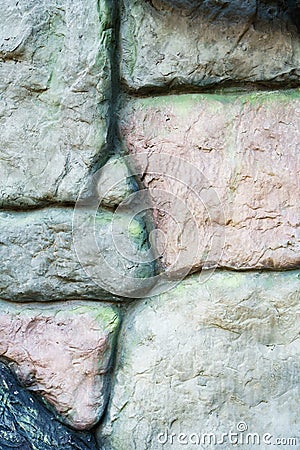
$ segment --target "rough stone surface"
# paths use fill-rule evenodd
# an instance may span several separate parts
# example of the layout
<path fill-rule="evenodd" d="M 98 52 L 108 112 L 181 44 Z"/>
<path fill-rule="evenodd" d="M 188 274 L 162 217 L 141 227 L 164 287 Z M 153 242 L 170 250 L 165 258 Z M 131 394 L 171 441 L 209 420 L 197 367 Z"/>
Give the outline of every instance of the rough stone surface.
<path fill-rule="evenodd" d="M 76 450 L 178 450 L 182 448 L 243 449 L 296 448 L 300 445 L 299 422 L 299 330 L 300 270 L 300 191 L 300 0 L 0 0 L 0 210 L 0 450 Z M 120 324 L 119 304 L 140 297 L 142 301 L 121 306 L 126 313 L 115 362 L 114 351 Z M 97 442 L 86 430 L 97 424 Z M 238 433 L 238 442 L 229 441 L 229 433 Z M 240 439 L 250 433 L 249 445 Z M 201 274 L 186 276 L 204 268 Z"/>
<path fill-rule="evenodd" d="M 110 93 L 110 74 L 109 49 L 111 33 L 110 3 L 105 0 L 23 0 L 18 2 L 10 1 L 1 1 L 0 54 L 0 169 L 1 173 L 0 194 L 0 206 L 36 205 L 46 202 L 72 202 L 76 200 L 79 190 L 87 175 L 95 165 L 105 158 L 104 154 L 107 144 L 108 113 Z"/>
<path fill-rule="evenodd" d="M 300 152 L 300 97 L 298 91 L 288 91 L 284 93 L 276 92 L 230 95 L 184 95 L 131 100 L 123 110 L 121 118 L 121 128 L 128 151 L 136 160 L 142 174 L 144 185 L 149 191 L 154 211 L 154 219 L 157 226 L 164 234 L 158 234 L 157 245 L 165 266 L 170 273 L 177 273 L 189 267 L 192 271 L 200 267 L 222 267 L 238 269 L 269 268 L 291 269 L 299 266 L 300 243 L 299 226 L 300 208 Z"/>
<path fill-rule="evenodd" d="M 18 305 L 4 302 L 0 302 L 0 356 L 11 362 L 10 366 L 24 385 L 30 390 L 41 394 L 62 416 L 66 423 L 79 430 L 89 429 L 99 421 L 106 405 L 109 392 L 109 374 L 113 360 L 113 354 L 119 323 L 119 316 L 116 310 L 111 307 L 99 303 L 83 302 L 73 302 L 55 303 L 43 305 L 32 304 Z"/>
<path fill-rule="evenodd" d="M 293 23 L 297 18 L 299 26 L 299 8 L 294 8 L 291 1 L 289 14 L 286 8 L 286 3 L 278 0 L 249 0 L 245 1 L 235 0 L 231 1 L 223 0 L 192 1 L 178 0 L 123 0 L 121 11 L 121 66 L 122 80 L 130 89 L 137 90 L 171 89 L 182 90 L 193 87 L 202 88 L 220 85 L 255 83 L 264 85 L 295 84 L 299 83 L 300 46 L 297 28 Z"/>
<path fill-rule="evenodd" d="M 97 192 L 101 206 L 113 208 L 118 206 L 127 199 L 132 194 L 138 190 L 138 186 L 137 183 L 131 175 L 129 168 L 125 162 L 125 158 L 114 156 L 98 171 L 97 184 Z"/>
<path fill-rule="evenodd" d="M 179 433 L 185 433 L 190 437 L 192 433 L 214 433 L 220 442 L 222 433 L 237 432 L 238 425 L 243 422 L 249 427 L 244 433 L 240 432 L 239 437 L 248 433 L 271 434 L 271 444 L 278 438 L 296 438 L 298 443 L 287 448 L 296 448 L 300 441 L 299 426 L 299 395 L 300 353 L 299 326 L 300 273 L 296 271 L 265 273 L 240 273 L 223 271 L 214 273 L 208 280 L 202 275 L 194 275 L 185 280 L 174 290 L 161 296 L 145 300 L 130 312 L 124 323 L 120 341 L 121 345 L 117 364 L 115 382 L 106 420 L 98 432 L 99 447 L 106 450 L 127 450 L 130 442 L 130 449 L 141 450 L 211 448 L 218 450 L 245 447 L 240 440 L 240 445 L 230 445 L 228 440 L 221 444 L 203 446 L 193 445 L 194 437 L 189 445 L 183 445 L 178 442 Z M 164 445 L 158 443 L 158 433 L 169 432 L 169 442 Z M 272 447 L 250 441 L 249 449 Z M 171 433 L 175 433 L 174 444 L 170 445 Z"/>
<path fill-rule="evenodd" d="M 13 449 L 22 450 L 53 450 L 53 448 L 71 450 L 96 450 L 97 448 L 94 438 L 90 433 L 79 433 L 67 428 L 66 426 L 60 423 L 56 416 L 45 407 L 43 403 L 36 398 L 34 394 L 30 393 L 23 388 L 4 364 L 0 362 L 0 373 L 1 377 L 0 386 L 0 438 L 1 450 L 9 450 Z"/>
<path fill-rule="evenodd" d="M 146 232 L 142 222 L 134 219 L 128 219 L 122 215 L 107 211 L 76 210 L 74 217 L 72 208 L 47 208 L 39 210 L 24 212 L 0 212 L 0 227 L 1 231 L 0 248 L 1 269 L 0 274 L 0 299 L 16 301 L 42 301 L 76 299 L 98 299 L 123 300 L 113 294 L 129 297 L 138 292 L 146 292 L 150 285 L 153 265 L 147 262 L 148 248 L 146 244 Z M 145 254 L 146 262 L 142 262 Z"/>

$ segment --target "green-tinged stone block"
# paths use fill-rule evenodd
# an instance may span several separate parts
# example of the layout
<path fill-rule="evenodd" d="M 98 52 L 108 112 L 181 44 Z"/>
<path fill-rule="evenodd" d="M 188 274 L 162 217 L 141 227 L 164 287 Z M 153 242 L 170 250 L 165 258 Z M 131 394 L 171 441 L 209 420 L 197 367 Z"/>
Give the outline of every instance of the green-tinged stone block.
<path fill-rule="evenodd" d="M 129 211 L 127 216 L 107 210 L 101 210 L 62 208 L 47 208 L 26 212 L 15 212 L 9 211 L 0 213 L 0 256 L 2 263 L 0 275 L 0 299 L 14 301 L 46 301 L 76 299 L 127 301 L 147 293 L 152 284 L 152 277 L 155 269 L 150 250 L 145 244 L 147 234 L 141 223 L 137 223 L 139 233 L 131 234 L 130 225 L 132 218 Z"/>

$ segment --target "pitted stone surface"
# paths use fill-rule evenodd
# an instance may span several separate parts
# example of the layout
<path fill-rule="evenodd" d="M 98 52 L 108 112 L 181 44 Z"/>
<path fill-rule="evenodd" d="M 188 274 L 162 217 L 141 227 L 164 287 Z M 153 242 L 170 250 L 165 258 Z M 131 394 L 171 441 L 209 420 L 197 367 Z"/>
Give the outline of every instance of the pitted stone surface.
<path fill-rule="evenodd" d="M 49 411 L 41 401 L 34 394 L 27 391 L 15 378 L 9 369 L 1 362 L 0 365 L 0 436 L 1 450 L 51 450 L 55 449 L 76 450 L 97 450 L 97 446 L 93 435 L 88 432 L 75 432 L 60 422 L 53 412 Z"/>
<path fill-rule="evenodd" d="M 121 17 L 121 70 L 123 82 L 132 90 L 170 90 L 175 89 L 179 92 L 188 88 L 204 88 L 213 86 L 252 83 L 271 85 L 299 83 L 300 46 L 296 27 L 293 22 L 297 15 L 292 7 L 288 14 L 285 2 L 268 0 L 229 1 L 225 0 L 192 1 L 170 0 L 122 0 Z"/>
<path fill-rule="evenodd" d="M 192 271 L 202 267 L 222 267 L 238 269 L 269 268 L 289 269 L 299 267 L 300 241 L 299 229 L 300 181 L 299 131 L 300 125 L 300 98 L 298 90 L 284 93 L 274 92 L 246 95 L 184 95 L 131 100 L 124 108 L 121 119 L 121 129 L 128 151 L 138 161 L 145 156 L 143 183 L 149 191 L 154 209 L 154 220 L 164 236 L 158 234 L 157 244 L 165 267 L 173 274 L 189 267 Z M 166 240 L 165 244 L 160 242 L 161 237 Z M 186 214 L 186 206 L 191 213 Z"/>
<path fill-rule="evenodd" d="M 202 275 L 194 275 L 186 279 L 175 289 L 158 297 L 144 300 L 126 317 L 120 337 L 120 348 L 114 385 L 106 419 L 98 433 L 99 447 L 111 450 L 128 450 L 128 441 L 135 450 L 167 450 L 183 448 L 197 448 L 194 437 L 190 445 L 181 445 L 177 438 L 182 432 L 189 437 L 194 433 L 213 433 L 220 442 L 223 433 L 238 432 L 237 427 L 242 421 L 248 427 L 245 433 L 238 434 L 258 433 L 261 438 L 266 433 L 272 434 L 272 443 L 277 438 L 294 438 L 300 443 L 299 424 L 299 378 L 300 370 L 299 353 L 300 349 L 299 328 L 300 275 L 299 271 L 264 273 L 240 273 L 223 271 L 214 273 L 208 280 Z M 227 441 L 206 447 L 220 450 L 233 447 Z M 248 449 L 268 447 L 251 441 Z M 168 442 L 163 435 L 158 443 L 158 434 L 168 432 Z M 176 436 L 171 445 L 172 433 Z"/>
<path fill-rule="evenodd" d="M 109 374 L 113 361 L 113 351 L 119 324 L 119 316 L 117 310 L 109 306 L 98 303 L 73 301 L 61 304 L 55 303 L 43 305 L 32 304 L 20 305 L 0 302 L 0 356 L 11 362 L 10 366 L 17 375 L 20 381 L 30 390 L 41 394 L 62 416 L 66 423 L 79 430 L 89 429 L 99 421 L 104 410 L 109 393 Z"/>
<path fill-rule="evenodd" d="M 18 2 L 10 1 L 1 2 L 0 51 L 0 169 L 1 173 L 0 194 L 0 206 L 34 205 L 49 202 L 74 202 L 89 172 L 104 158 L 107 144 L 107 129 L 109 120 L 108 107 L 110 95 L 110 63 L 109 59 L 111 31 L 110 3 L 105 0 L 60 0 L 56 1 L 38 0 L 23 0 Z"/>
<path fill-rule="evenodd" d="M 94 299 L 126 301 L 114 295 L 115 289 L 125 297 L 129 297 L 137 292 L 147 292 L 147 287 L 151 287 L 151 277 L 153 273 L 153 264 L 143 261 L 143 254 L 147 255 L 147 236 L 142 222 L 134 219 L 128 221 L 124 215 L 106 211 L 77 210 L 75 222 L 73 208 L 47 208 L 39 210 L 24 212 L 15 212 L 9 211 L 0 213 L 0 258 L 2 262 L 0 277 L 0 299 L 15 301 L 43 301 L 75 299 Z M 78 258 L 79 253 L 83 258 Z"/>

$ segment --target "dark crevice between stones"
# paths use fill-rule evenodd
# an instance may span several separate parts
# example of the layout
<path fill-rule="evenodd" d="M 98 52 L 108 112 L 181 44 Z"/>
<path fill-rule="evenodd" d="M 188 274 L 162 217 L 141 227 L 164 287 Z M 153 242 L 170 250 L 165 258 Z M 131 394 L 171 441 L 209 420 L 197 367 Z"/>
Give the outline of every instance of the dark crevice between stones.
<path fill-rule="evenodd" d="M 124 100 L 124 90 L 122 86 L 120 69 L 121 51 L 121 36 L 120 34 L 122 9 L 119 0 L 112 0 L 113 13 L 112 17 L 113 29 L 111 56 L 111 105 L 110 116 L 109 139 L 111 143 L 111 151 L 108 152 L 108 159 L 112 156 L 128 156 L 128 151 L 122 138 L 119 123 L 119 110 L 122 108 Z M 137 216 L 131 217 L 143 221 L 144 226 L 147 237 L 144 244 L 150 248 L 149 236 L 154 227 L 153 224 L 152 219 L 147 211 L 143 211 Z M 142 180 L 137 176 L 133 175 L 132 178 L 137 190 L 141 190 L 145 189 Z M 154 271 L 156 274 L 159 269 L 155 261 L 154 264 Z M 134 173 L 136 168 L 128 166 L 129 172 Z"/>
<path fill-rule="evenodd" d="M 120 142 L 121 142 L 119 128 L 118 119 L 118 115 L 120 92 L 120 75 L 119 56 L 120 34 L 120 8 L 118 0 L 113 0 L 113 15 L 112 19 L 113 23 L 113 33 L 111 53 L 111 92 L 112 90 L 111 106 L 110 125 L 109 134 L 112 146 L 111 151 L 109 156 L 115 155 L 119 155 L 121 147 Z"/>
<path fill-rule="evenodd" d="M 91 174 L 95 173 L 113 156 L 124 156 L 128 154 L 127 150 L 124 146 L 122 142 L 119 126 L 119 117 L 118 113 L 122 99 L 122 92 L 120 70 L 120 28 L 121 16 L 119 0 L 112 0 L 111 4 L 112 12 L 112 33 L 110 55 L 111 87 L 111 93 L 109 113 L 109 124 L 107 146 L 105 150 L 106 160 L 96 160 Z M 118 333 L 116 333 L 116 337 L 110 363 L 110 372 L 107 381 L 106 389 L 108 393 L 108 396 L 104 410 L 100 419 L 96 425 L 89 431 L 94 435 L 107 416 L 110 405 L 112 388 L 115 382 L 114 376 L 120 348 L 120 334 L 123 323 L 123 318 L 127 311 L 127 304 L 131 302 L 131 299 L 126 298 L 126 301 L 120 298 L 121 302 L 114 302 L 114 305 L 120 309 L 120 323 Z M 143 188 L 140 180 L 136 179 L 139 190 Z M 99 442 L 97 449 L 102 450 L 103 446 Z M 148 221 L 145 225 L 149 235 L 149 227 Z"/>
<path fill-rule="evenodd" d="M 5 205 L 0 206 L 0 212 L 6 212 L 4 211 L 19 213 L 23 213 L 41 210 L 46 209 L 69 209 L 73 210 L 76 202 L 61 202 L 45 200 L 40 200 L 35 204 L 28 205 L 27 203 L 15 205 L 11 204 Z"/>
<path fill-rule="evenodd" d="M 162 86 L 145 86 L 138 89 L 134 89 L 129 86 L 123 81 L 121 83 L 124 96 L 135 98 L 140 98 L 159 97 L 171 95 L 192 94 L 211 94 L 215 95 L 238 94 L 243 94 L 259 92 L 280 91 L 287 91 L 299 88 L 300 82 L 299 77 L 295 73 L 295 81 L 291 80 L 289 83 L 280 81 L 276 81 L 251 83 L 243 83 L 241 82 L 233 83 L 227 80 L 222 82 L 217 82 L 203 86 L 197 86 L 190 84 L 178 84 L 176 80 Z"/>
<path fill-rule="evenodd" d="M 94 282 L 95 288 L 95 292 L 91 295 L 74 295 L 76 294 L 69 295 L 65 295 L 62 300 L 60 300 L 61 296 L 58 295 L 41 300 L 41 294 L 38 292 L 32 292 L 28 291 L 24 294 L 18 294 L 17 301 L 15 296 L 13 300 L 2 294 L 2 290 L 0 290 L 0 300 L 3 301 L 18 305 L 20 304 L 24 305 L 27 304 L 38 303 L 42 305 L 45 304 L 49 305 L 64 302 L 82 301 L 95 302 L 101 302 L 110 306 L 116 306 L 120 305 L 124 302 L 129 302 L 128 298 L 124 297 L 118 296 L 107 291 L 107 296 L 103 288 L 103 293 L 97 295 L 96 289 L 100 287 Z M 74 282 L 75 280 L 71 278 L 56 276 L 55 278 L 60 280 L 66 284 Z"/>
<path fill-rule="evenodd" d="M 120 27 L 119 4 L 118 0 L 114 0 L 108 2 L 111 13 L 111 22 L 110 26 L 111 32 L 111 39 L 109 52 L 110 66 L 110 102 L 108 114 L 108 123 L 107 142 L 97 158 L 95 158 L 91 171 L 92 174 L 96 172 L 108 161 L 111 156 L 118 155 L 120 152 L 120 142 L 118 128 L 118 120 L 116 112 L 118 108 L 119 95 L 120 91 L 120 78 L 118 58 L 119 34 Z M 98 0 L 98 7 L 99 15 L 101 14 L 100 5 L 101 0 Z"/>
<path fill-rule="evenodd" d="M 246 274 L 251 274 L 255 273 L 259 276 L 264 273 L 298 273 L 300 268 L 300 264 L 294 264 L 296 265 L 291 265 L 284 268 L 280 268 L 275 266 L 271 267 L 251 268 L 235 268 L 228 266 L 219 267 L 212 269 L 196 269 L 190 272 L 186 278 L 192 275 L 202 273 L 204 274 L 209 271 L 213 273 L 215 272 L 222 273 L 226 273 L 230 274 L 231 273 L 235 274 L 238 273 L 243 274 L 248 273 Z"/>
<path fill-rule="evenodd" d="M 111 38 L 110 59 L 111 89 L 109 116 L 109 125 L 108 132 L 107 147 L 103 153 L 105 154 L 105 161 L 101 158 L 95 161 L 91 173 L 93 175 L 113 156 L 127 156 L 128 152 L 123 142 L 120 131 L 119 124 L 119 116 L 118 112 L 121 107 L 123 96 L 121 81 L 120 66 L 120 37 L 121 15 L 121 9 L 119 0 L 112 0 L 110 6 L 112 15 L 111 20 L 112 34 Z M 153 228 L 153 224 L 148 214 L 142 214 L 145 225 L 145 227 L 148 237 Z M 138 190 L 145 189 L 142 182 L 137 176 L 132 176 L 133 182 Z M 95 187 L 97 183 L 96 177 L 90 184 L 87 189 L 91 194 L 91 196 L 95 195 Z M 101 209 L 113 212 L 118 208 L 112 207 L 100 205 Z M 132 168 L 128 167 L 130 173 Z"/>
<path fill-rule="evenodd" d="M 113 369 L 112 375 L 110 381 L 110 392 L 108 400 L 104 411 L 102 416 L 100 420 L 97 424 L 92 430 L 95 434 L 99 450 L 106 448 L 101 435 L 99 431 L 102 425 L 104 425 L 111 406 L 112 397 L 111 394 L 113 392 L 116 381 L 113 375 L 118 367 L 120 363 L 121 354 L 122 350 L 122 344 L 124 324 L 124 319 L 131 309 L 135 307 L 139 303 L 144 299 L 134 299 L 133 303 L 129 303 L 120 305 L 122 310 L 120 324 L 118 332 L 116 339 L 115 350 L 113 357 L 112 365 Z"/>
<path fill-rule="evenodd" d="M 99 428 L 103 423 L 108 413 L 110 406 L 112 389 L 114 385 L 114 380 L 115 382 L 114 376 L 118 363 L 118 357 L 119 351 L 121 347 L 121 332 L 123 325 L 124 317 L 127 312 L 128 304 L 119 304 L 118 306 L 120 310 L 120 319 L 118 331 L 116 334 L 114 345 L 114 350 L 112 353 L 110 364 L 110 375 L 107 379 L 107 388 L 109 393 L 107 399 L 106 404 L 101 417 L 97 424 L 89 431 L 93 432 L 95 434 L 97 433 Z M 103 448 L 99 445 L 99 450 Z"/>
<path fill-rule="evenodd" d="M 297 28 L 297 29 L 300 34 L 300 1 L 298 0 L 286 0 L 287 9 L 289 16 L 291 20 Z"/>
<path fill-rule="evenodd" d="M 300 3 L 293 5 L 290 7 L 290 15 L 293 22 L 296 26 L 299 33 L 300 33 Z"/>

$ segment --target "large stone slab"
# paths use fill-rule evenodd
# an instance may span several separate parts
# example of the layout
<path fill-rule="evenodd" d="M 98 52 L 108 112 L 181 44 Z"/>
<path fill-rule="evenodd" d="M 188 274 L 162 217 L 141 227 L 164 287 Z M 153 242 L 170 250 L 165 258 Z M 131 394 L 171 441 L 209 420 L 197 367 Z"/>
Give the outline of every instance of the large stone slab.
<path fill-rule="evenodd" d="M 300 47 L 297 29 L 293 23 L 296 19 L 299 27 L 299 2 L 289 1 L 290 11 L 286 7 L 287 2 L 264 0 L 258 2 L 254 0 L 241 1 L 213 0 L 204 1 L 198 0 L 155 0 L 151 1 L 141 0 L 122 0 L 121 17 L 121 71 L 122 79 L 129 89 L 149 91 L 162 90 L 178 90 L 250 83 L 273 86 L 283 83 L 285 87 L 290 84 L 299 84 Z"/>
<path fill-rule="evenodd" d="M 119 315 L 117 310 L 111 307 L 100 303 L 82 302 L 53 303 L 44 305 L 32 304 L 16 305 L 1 301 L 0 306 L 0 357 L 10 361 L 10 366 L 17 375 L 19 379 L 29 390 L 41 394 L 56 410 L 63 418 L 66 423 L 79 430 L 89 429 L 99 421 L 105 408 L 109 393 L 110 373 L 113 361 L 114 344 L 116 340 L 119 323 Z"/>
<path fill-rule="evenodd" d="M 0 192 L 0 206 L 34 205 L 49 202 L 74 202 L 88 173 L 103 159 L 107 143 L 108 113 L 110 93 L 110 69 L 109 52 L 112 25 L 111 21 L 110 2 L 93 0 L 23 0 L 18 2 L 10 1 L 1 1 L 0 38 L 0 169 L 1 173 Z"/>
<path fill-rule="evenodd" d="M 0 373 L 1 377 L 0 386 L 0 436 L 1 450 L 9 450 L 13 449 L 22 450 L 52 450 L 55 448 L 63 448 L 67 450 L 97 450 L 97 446 L 94 438 L 92 434 L 87 432 L 76 432 L 63 425 L 53 413 L 47 409 L 43 403 L 33 394 L 29 392 L 21 386 L 7 367 L 2 363 L 0 363 Z"/>
<path fill-rule="evenodd" d="M 158 251 L 166 268 L 171 275 L 201 268 L 222 267 L 238 269 L 266 268 L 271 269 L 287 269 L 299 267 L 300 243 L 299 225 L 300 209 L 300 135 L 300 96 L 298 91 L 288 91 L 284 93 L 276 92 L 229 95 L 184 95 L 132 100 L 123 110 L 121 118 L 121 131 L 129 153 L 135 160 L 149 194 L 154 212 L 153 216 L 157 227 L 161 232 L 157 234 Z"/>
<path fill-rule="evenodd" d="M 49 208 L 25 212 L 1 211 L 0 216 L 0 257 L 1 261 L 0 282 L 0 299 L 16 301 L 42 301 L 75 299 L 112 300 L 121 301 L 123 297 L 129 299 L 133 296 L 144 295 L 151 286 L 154 267 L 149 258 L 149 251 L 147 243 L 147 231 L 143 221 L 125 214 L 80 208 L 74 210 L 70 208 Z"/>
<path fill-rule="evenodd" d="M 214 273 L 209 279 L 202 275 L 194 275 L 186 279 L 174 290 L 157 297 L 145 300 L 133 309 L 125 320 L 120 338 L 120 353 L 118 359 L 114 385 L 106 419 L 98 432 L 99 447 L 112 450 L 125 450 L 129 447 L 138 450 L 163 450 L 186 448 L 212 448 L 218 450 L 226 448 L 277 448 L 276 439 L 295 439 L 287 448 L 296 448 L 300 441 L 299 426 L 299 396 L 300 354 L 299 324 L 300 276 L 299 271 L 264 273 L 239 273 L 223 271 Z M 211 442 L 204 433 L 214 434 Z M 257 433 L 260 441 L 252 437 L 251 433 Z M 238 435 L 229 437 L 230 430 Z"/>

